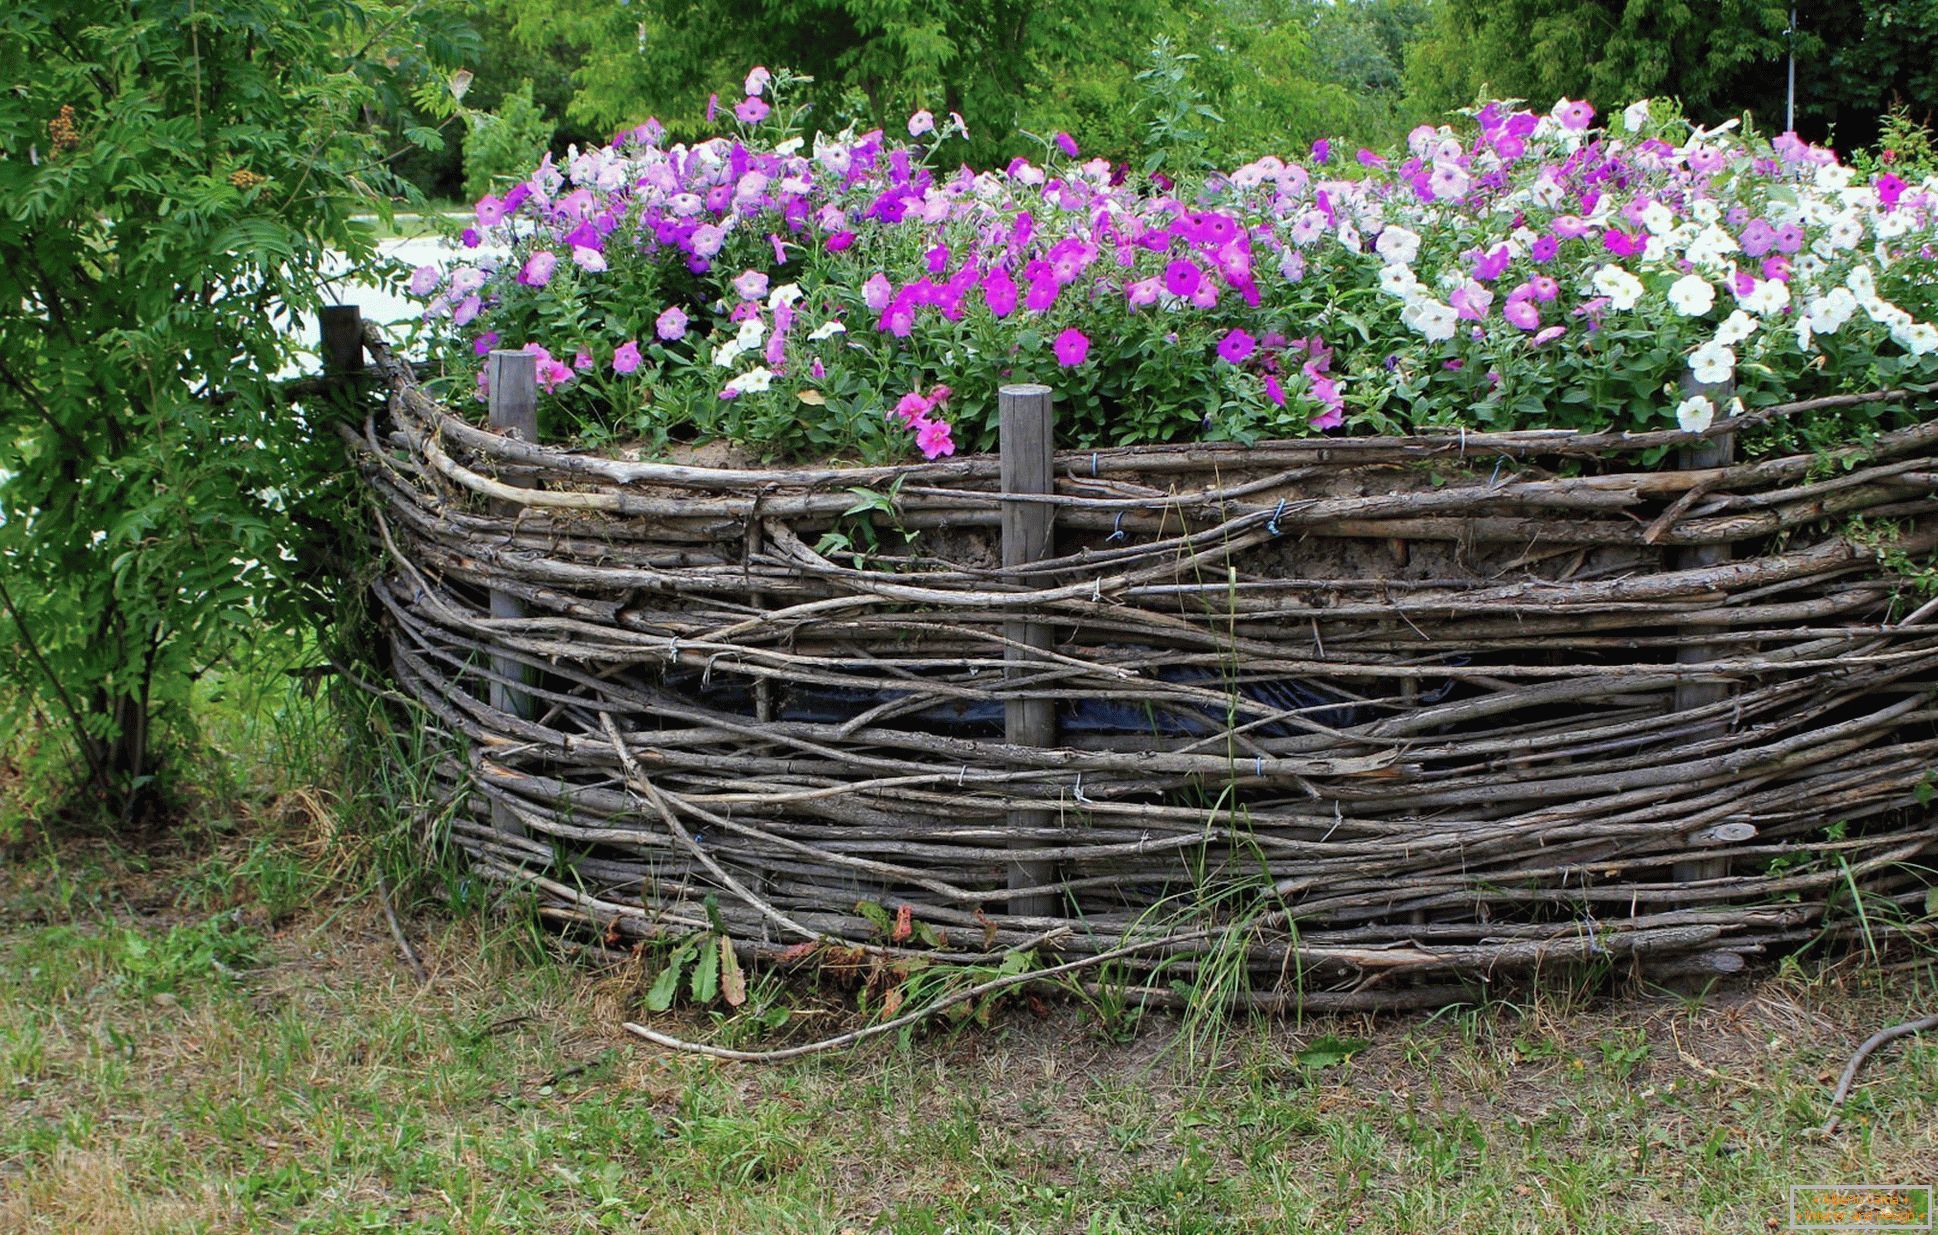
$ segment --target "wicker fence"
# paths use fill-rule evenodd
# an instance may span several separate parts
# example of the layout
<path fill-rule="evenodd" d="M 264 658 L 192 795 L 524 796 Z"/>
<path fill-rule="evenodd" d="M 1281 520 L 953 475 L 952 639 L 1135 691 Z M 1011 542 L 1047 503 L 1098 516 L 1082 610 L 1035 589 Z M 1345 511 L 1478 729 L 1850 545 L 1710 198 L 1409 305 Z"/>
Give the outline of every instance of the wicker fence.
<path fill-rule="evenodd" d="M 1006 456 L 886 468 L 707 469 L 554 450 L 447 413 L 371 335 L 388 412 L 345 434 L 368 486 L 388 569 L 376 583 L 398 681 L 435 720 L 453 836 L 484 874 L 535 888 L 545 913 L 628 940 L 708 930 L 707 897 L 743 955 L 800 957 L 807 942 L 977 962 L 1020 947 L 1069 960 L 1133 945 L 1130 981 L 1152 987 L 1239 948 L 1258 1001 L 1347 1008 L 1430 1003 L 1498 975 L 1610 961 L 1658 975 L 1740 969 L 1745 956 L 1855 924 L 1832 903 L 1857 887 L 1873 912 L 1920 912 L 1938 829 L 1922 806 L 1938 756 L 1938 612 L 1890 565 L 1938 546 L 1938 420 L 1834 453 L 1650 469 L 1638 457 L 1671 448 L 1699 464 L 1746 419 L 1690 435 L 1545 432 L 1042 452 L 1047 395 L 1005 392 Z M 494 400 L 501 424 L 530 404 L 515 356 L 497 355 Z M 1756 420 L 1807 414 L 1823 401 L 1758 412 Z"/>

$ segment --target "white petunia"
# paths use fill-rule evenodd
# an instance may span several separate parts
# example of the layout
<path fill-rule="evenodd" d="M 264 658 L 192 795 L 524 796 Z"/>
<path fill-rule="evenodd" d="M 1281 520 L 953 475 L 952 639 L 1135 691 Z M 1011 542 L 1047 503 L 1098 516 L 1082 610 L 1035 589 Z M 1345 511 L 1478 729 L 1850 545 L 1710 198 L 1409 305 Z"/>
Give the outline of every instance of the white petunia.
<path fill-rule="evenodd" d="M 811 331 L 807 337 L 813 341 L 824 340 L 836 334 L 846 332 L 845 324 L 838 319 L 831 319 Z"/>
<path fill-rule="evenodd" d="M 1410 301 L 1402 313 L 1402 319 L 1407 325 L 1421 334 L 1430 342 L 1442 342 L 1452 338 L 1457 328 L 1458 318 L 1456 311 L 1448 304 L 1427 298 Z"/>
<path fill-rule="evenodd" d="M 1602 265 L 1593 277 L 1593 285 L 1598 292 L 1609 299 L 1611 307 L 1619 311 L 1626 311 L 1634 308 L 1644 291 L 1643 285 L 1629 272 L 1613 265 Z"/>
<path fill-rule="evenodd" d="M 1730 314 L 1718 328 L 1714 341 L 1721 346 L 1730 347 L 1751 337 L 1757 329 L 1756 321 L 1740 308 Z"/>
<path fill-rule="evenodd" d="M 1789 290 L 1783 282 L 1775 278 L 1757 282 L 1750 294 L 1739 301 L 1744 308 L 1761 316 L 1767 316 L 1784 311 L 1790 303 Z"/>
<path fill-rule="evenodd" d="M 1938 350 L 1938 327 L 1930 323 L 1915 323 L 1893 334 L 1913 357 L 1922 357 Z"/>
<path fill-rule="evenodd" d="M 1411 267 L 1397 264 L 1390 264 L 1382 267 L 1378 277 L 1378 285 L 1383 293 L 1403 299 L 1409 298 L 1419 291 L 1420 285 Z"/>
<path fill-rule="evenodd" d="M 783 305 L 792 305 L 801 300 L 804 294 L 796 283 L 786 283 L 774 287 L 767 298 L 767 307 L 771 311 Z"/>
<path fill-rule="evenodd" d="M 1681 401 L 1676 410 L 1677 422 L 1683 432 L 1699 433 L 1708 429 L 1714 420 L 1716 410 L 1714 402 L 1705 395 L 1693 395 Z"/>
<path fill-rule="evenodd" d="M 1638 133 L 1649 120 L 1649 100 L 1640 100 L 1626 107 L 1622 113 L 1625 132 Z"/>
<path fill-rule="evenodd" d="M 1711 341 L 1700 346 L 1689 356 L 1689 365 L 1695 380 L 1702 385 L 1718 385 L 1732 380 L 1737 357 L 1731 347 L 1715 341 Z"/>
<path fill-rule="evenodd" d="M 731 340 L 719 347 L 713 354 L 713 364 L 718 367 L 725 368 L 731 367 L 742 353 L 748 349 L 736 341 Z"/>
<path fill-rule="evenodd" d="M 759 393 L 767 391 L 771 386 L 774 375 L 767 367 L 756 367 L 730 380 L 724 388 L 739 393 Z"/>
<path fill-rule="evenodd" d="M 1670 286 L 1667 294 L 1670 305 L 1682 316 L 1700 316 L 1707 313 L 1714 306 L 1716 297 L 1714 285 L 1699 276 L 1692 274 L 1683 276 Z"/>
<path fill-rule="evenodd" d="M 757 317 L 750 317 L 740 323 L 735 342 L 743 350 L 749 350 L 760 346 L 764 340 L 766 332 L 766 326 Z"/>
<path fill-rule="evenodd" d="M 1669 233 L 1676 225 L 1677 220 L 1674 212 L 1660 202 L 1651 201 L 1642 213 L 1642 223 L 1652 233 L 1659 236 Z"/>

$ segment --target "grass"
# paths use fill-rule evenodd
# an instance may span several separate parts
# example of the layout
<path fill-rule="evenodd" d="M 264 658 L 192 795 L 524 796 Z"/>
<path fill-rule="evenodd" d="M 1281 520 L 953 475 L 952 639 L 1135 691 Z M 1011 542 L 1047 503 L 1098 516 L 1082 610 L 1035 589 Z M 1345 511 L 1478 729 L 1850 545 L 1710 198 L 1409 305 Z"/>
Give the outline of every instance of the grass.
<path fill-rule="evenodd" d="M 659 1052 L 622 1035 L 620 1020 L 641 1015 L 642 976 L 634 964 L 600 967 L 555 954 L 556 943 L 526 923 L 422 900 L 405 920 L 433 977 L 421 990 L 402 966 L 364 872 L 308 810 L 283 810 L 280 824 L 186 832 L 149 852 L 78 839 L 17 843 L 0 889 L 0 1231 L 1212 1232 L 1216 1231 L 1735 1232 L 1780 1229 L 1787 1185 L 1804 1181 L 1933 1182 L 1938 1173 L 1938 1043 L 1912 1040 L 1872 1063 L 1834 1140 L 1814 1140 L 1835 1070 L 1868 1031 L 1938 1002 L 1929 965 L 1783 973 L 1700 1000 L 1647 995 L 1447 1011 L 1436 1016 L 1236 1023 L 1212 1056 L 1187 1065 L 1174 1020 L 1150 1016 L 1128 1042 L 1112 1042 L 1076 1007 L 1001 1011 L 994 1025 L 775 1068 L 722 1065 Z"/>

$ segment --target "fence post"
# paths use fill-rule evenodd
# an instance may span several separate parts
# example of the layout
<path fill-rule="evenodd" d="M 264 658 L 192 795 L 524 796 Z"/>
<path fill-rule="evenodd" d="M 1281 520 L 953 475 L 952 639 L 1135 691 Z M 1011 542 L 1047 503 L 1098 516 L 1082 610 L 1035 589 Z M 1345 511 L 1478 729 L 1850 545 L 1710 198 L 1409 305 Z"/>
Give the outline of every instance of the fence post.
<path fill-rule="evenodd" d="M 1717 468 L 1734 462 L 1736 439 L 1732 432 L 1678 450 L 1677 463 L 1683 469 Z M 1728 683 L 1683 681 L 1674 686 L 1672 709 L 1682 711 L 1708 706 L 1728 698 L 1734 691 Z M 1675 552 L 1675 565 L 1682 570 L 1725 563 L 1733 556 L 1731 544 L 1705 544 L 1687 546 Z M 1675 882 L 1719 878 L 1728 875 L 1729 860 L 1710 858 L 1673 863 L 1670 875 Z M 1729 645 L 1685 645 L 1677 648 L 1677 664 L 1704 664 L 1727 652 Z M 1734 384 L 1701 385 L 1689 380 L 1683 384 L 1684 397 L 1699 394 L 1709 397 L 1719 410 L 1725 408 L 1734 394 Z M 1726 720 L 1705 728 L 1705 734 L 1723 733 L 1729 728 Z"/>
<path fill-rule="evenodd" d="M 490 427 L 508 436 L 535 443 L 538 438 L 536 399 L 536 354 L 517 350 L 492 350 L 487 357 L 488 409 Z M 488 695 L 491 707 L 530 720 L 532 712 L 532 696 L 497 680 L 491 681 Z M 527 617 L 526 605 L 518 596 L 493 588 L 489 593 L 489 613 L 493 619 L 513 619 Z M 529 673 L 515 658 L 492 656 L 489 665 L 495 677 L 525 681 Z M 493 801 L 493 829 L 520 836 L 525 829 L 505 806 Z M 515 518 L 523 508 L 517 502 L 494 501 L 496 513 Z"/>
<path fill-rule="evenodd" d="M 1019 384 L 1000 387 L 999 398 L 1003 563 L 1006 570 L 1053 556 L 1054 508 L 1047 503 L 1009 500 L 1010 495 L 1050 494 L 1054 491 L 1052 447 L 1052 391 L 1044 385 Z M 1055 744 L 1057 728 L 1054 699 L 1009 699 L 1005 706 L 1005 739 L 1008 744 L 1042 748 Z M 1005 677 L 1011 681 L 1028 677 L 1040 660 L 1032 653 L 1053 648 L 1053 629 L 1048 623 L 1014 619 L 1005 623 Z M 1054 862 L 1017 856 L 1006 869 L 1010 889 L 1044 888 L 1055 879 Z M 1008 912 L 1019 916 L 1044 917 L 1056 910 L 1058 897 L 1048 891 L 1011 895 Z M 1019 830 L 1047 827 L 1055 821 L 1049 810 L 1011 810 L 1008 825 Z M 1020 851 L 1037 847 L 1028 837 L 1015 836 L 1009 846 Z M 1027 576 L 1010 575 L 1010 581 L 1027 585 Z"/>
<path fill-rule="evenodd" d="M 324 305 L 319 312 L 320 346 L 324 378 L 338 388 L 353 386 L 363 375 L 365 364 L 360 307 L 353 304 Z"/>

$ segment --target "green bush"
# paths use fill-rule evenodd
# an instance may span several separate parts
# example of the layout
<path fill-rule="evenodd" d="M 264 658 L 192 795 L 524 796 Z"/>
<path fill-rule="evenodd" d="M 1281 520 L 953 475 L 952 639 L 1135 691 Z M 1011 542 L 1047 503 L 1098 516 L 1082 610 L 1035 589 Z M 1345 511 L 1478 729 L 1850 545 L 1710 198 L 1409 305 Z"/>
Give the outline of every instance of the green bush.
<path fill-rule="evenodd" d="M 544 155 L 554 136 L 554 125 L 533 99 L 531 82 L 527 79 L 516 91 L 506 94 L 495 112 L 474 112 L 467 115 L 468 129 L 462 142 L 466 197 L 475 200 L 500 185 L 520 178 Z"/>

